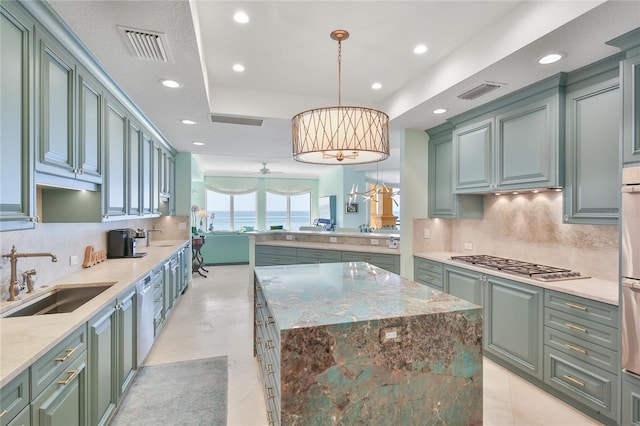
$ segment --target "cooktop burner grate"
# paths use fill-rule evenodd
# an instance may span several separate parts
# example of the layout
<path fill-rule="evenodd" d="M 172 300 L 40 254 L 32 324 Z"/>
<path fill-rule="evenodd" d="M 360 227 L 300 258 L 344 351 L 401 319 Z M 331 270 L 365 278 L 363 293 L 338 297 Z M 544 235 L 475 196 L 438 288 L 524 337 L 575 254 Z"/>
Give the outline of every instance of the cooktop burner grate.
<path fill-rule="evenodd" d="M 453 256 L 451 259 L 480 266 L 520 275 L 527 276 L 540 281 L 558 281 L 589 278 L 588 276 L 582 276 L 579 272 L 575 272 L 568 269 L 561 268 L 537 264 L 511 259 L 487 255 L 471 255 L 467 256 Z"/>

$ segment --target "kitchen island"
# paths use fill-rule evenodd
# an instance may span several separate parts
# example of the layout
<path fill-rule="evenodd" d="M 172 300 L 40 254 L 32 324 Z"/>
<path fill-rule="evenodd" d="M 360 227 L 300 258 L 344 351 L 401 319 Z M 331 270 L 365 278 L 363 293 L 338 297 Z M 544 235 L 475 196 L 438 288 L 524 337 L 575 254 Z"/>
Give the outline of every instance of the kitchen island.
<path fill-rule="evenodd" d="M 269 421 L 273 424 L 436 424 L 482 424 L 482 311 L 479 306 L 416 283 L 364 262 L 259 267 L 255 267 L 255 354 L 262 370 Z"/>

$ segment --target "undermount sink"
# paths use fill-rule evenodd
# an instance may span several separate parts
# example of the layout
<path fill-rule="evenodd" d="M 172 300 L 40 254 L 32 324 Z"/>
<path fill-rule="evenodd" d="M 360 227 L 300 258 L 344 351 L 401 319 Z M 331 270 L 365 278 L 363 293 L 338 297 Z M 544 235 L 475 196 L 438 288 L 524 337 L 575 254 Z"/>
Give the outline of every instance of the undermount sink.
<path fill-rule="evenodd" d="M 111 287 L 114 283 L 102 283 L 95 285 L 69 286 L 65 286 L 55 289 L 45 296 L 7 313 L 2 317 L 12 317 L 29 316 L 73 312 L 81 306 Z"/>

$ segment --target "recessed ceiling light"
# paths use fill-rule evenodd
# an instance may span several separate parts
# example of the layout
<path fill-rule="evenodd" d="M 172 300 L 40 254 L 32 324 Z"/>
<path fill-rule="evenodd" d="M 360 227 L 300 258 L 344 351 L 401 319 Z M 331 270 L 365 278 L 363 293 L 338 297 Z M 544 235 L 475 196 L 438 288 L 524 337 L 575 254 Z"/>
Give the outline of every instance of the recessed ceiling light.
<path fill-rule="evenodd" d="M 546 55 L 538 60 L 538 63 L 543 65 L 550 64 L 554 63 L 564 58 L 565 55 L 562 53 L 554 53 Z"/>
<path fill-rule="evenodd" d="M 206 145 L 202 142 L 193 142 L 192 144 L 194 145 L 201 146 Z"/>
<path fill-rule="evenodd" d="M 427 52 L 428 49 L 426 45 L 422 44 L 420 44 L 416 46 L 413 51 L 416 54 L 422 54 L 426 52 Z"/>
<path fill-rule="evenodd" d="M 233 65 L 233 70 L 237 72 L 243 72 L 245 71 L 245 67 L 241 64 L 237 64 Z"/>
<path fill-rule="evenodd" d="M 448 111 L 446 110 L 448 109 L 442 108 L 437 108 L 437 109 L 432 110 L 433 114 L 442 114 Z"/>
<path fill-rule="evenodd" d="M 185 119 L 181 120 L 181 123 L 189 125 L 191 125 L 198 124 L 194 121 L 189 119 Z"/>
<path fill-rule="evenodd" d="M 377 82 L 371 85 L 371 88 L 375 90 L 378 90 L 382 88 L 382 84 Z"/>
<path fill-rule="evenodd" d="M 165 79 L 164 80 L 160 80 L 161 84 L 169 88 L 179 88 L 183 85 L 173 80 Z"/>
<path fill-rule="evenodd" d="M 248 23 L 250 19 L 249 20 L 249 16 L 246 13 L 242 11 L 239 11 L 234 14 L 233 18 L 235 22 L 243 24 Z"/>

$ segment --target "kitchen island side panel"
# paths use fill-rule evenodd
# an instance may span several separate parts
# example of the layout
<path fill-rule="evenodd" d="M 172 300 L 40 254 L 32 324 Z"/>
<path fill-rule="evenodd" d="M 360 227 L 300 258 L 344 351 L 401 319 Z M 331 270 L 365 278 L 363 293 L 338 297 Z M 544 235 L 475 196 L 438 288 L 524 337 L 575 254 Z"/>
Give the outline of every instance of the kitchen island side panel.
<path fill-rule="evenodd" d="M 453 424 L 482 425 L 482 327 L 481 308 L 468 310 L 310 327 L 294 328 L 281 331 L 281 421 L 283 425 L 338 424 L 365 424 L 388 425 L 411 424 Z M 390 333 L 398 333 L 396 338 L 385 338 Z"/>

